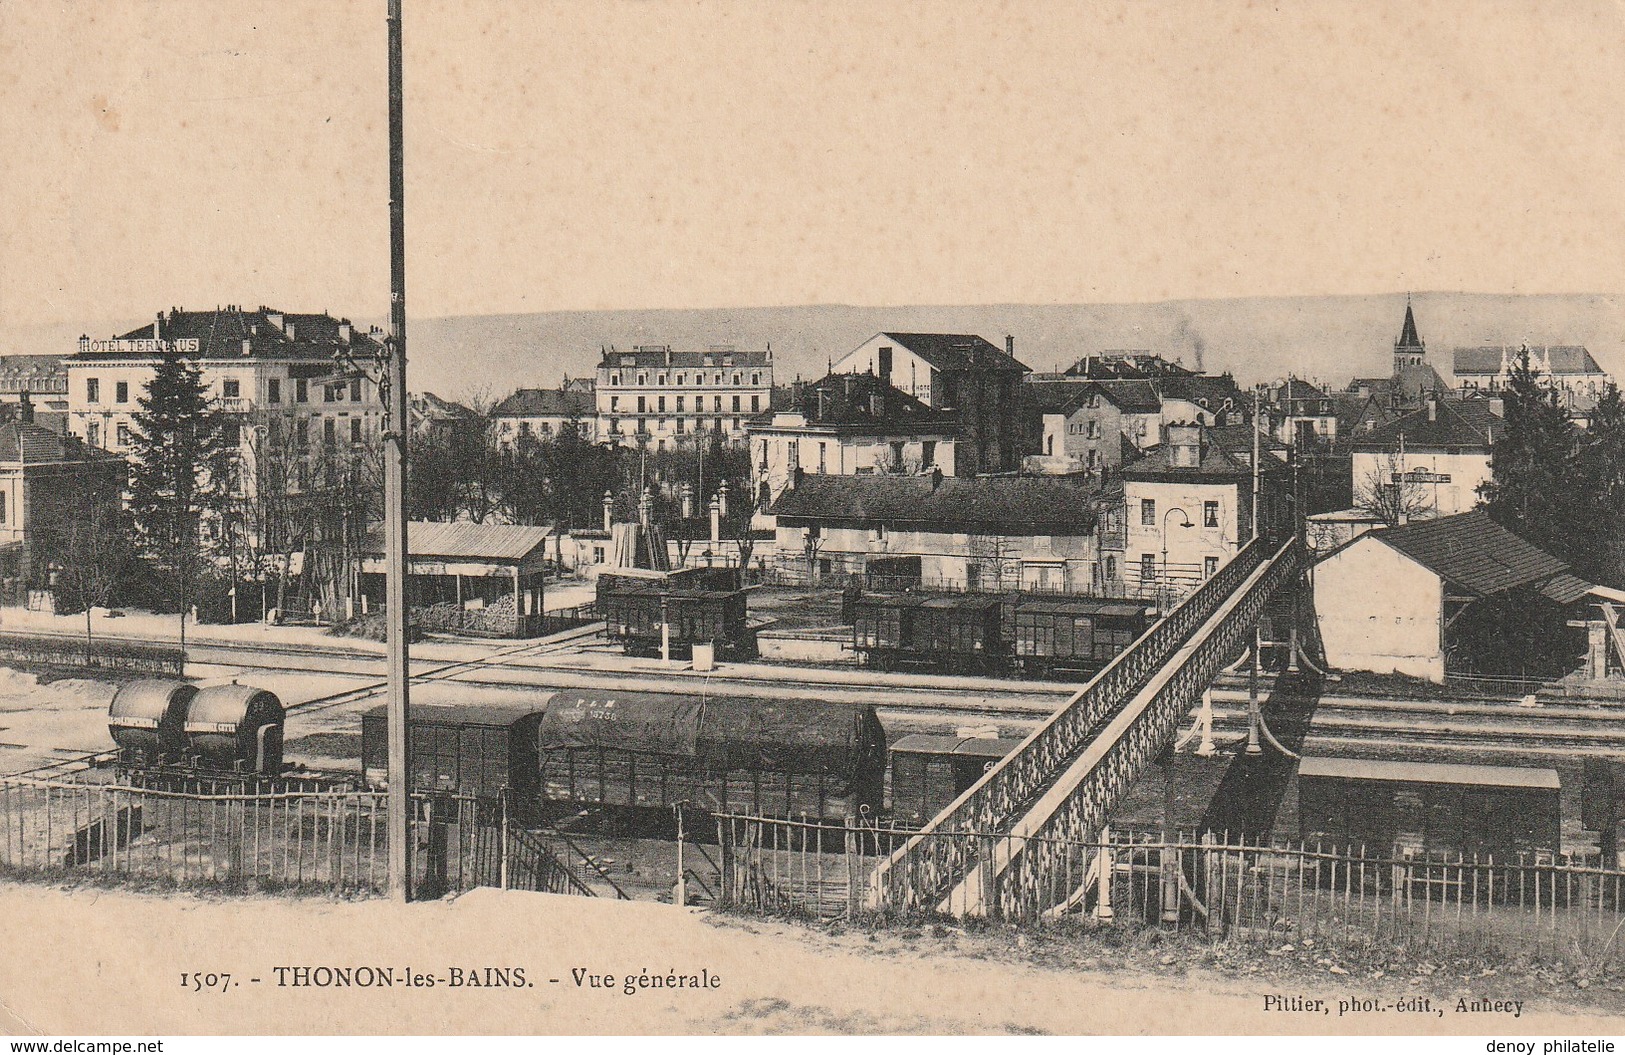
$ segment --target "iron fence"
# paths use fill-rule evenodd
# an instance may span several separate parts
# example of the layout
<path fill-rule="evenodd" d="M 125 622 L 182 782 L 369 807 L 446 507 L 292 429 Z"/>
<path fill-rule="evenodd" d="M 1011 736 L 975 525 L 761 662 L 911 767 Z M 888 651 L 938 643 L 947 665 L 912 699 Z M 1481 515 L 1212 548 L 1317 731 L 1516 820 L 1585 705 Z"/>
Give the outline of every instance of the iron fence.
<path fill-rule="evenodd" d="M 25 634 L 6 632 L 0 634 L 0 665 L 31 666 L 120 674 L 181 675 L 185 666 L 181 648 L 125 641 L 43 634 Z"/>
<path fill-rule="evenodd" d="M 720 855 L 718 905 L 734 911 L 824 919 L 990 916 L 1025 925 L 1070 919 L 1158 927 L 1267 944 L 1313 940 L 1381 946 L 1414 953 L 1439 952 L 1541 956 L 1599 963 L 1618 958 L 1618 938 L 1625 925 L 1625 872 L 1601 867 L 1595 858 L 1540 853 L 1511 856 L 1416 854 L 1291 843 L 1258 844 L 1219 834 L 1166 838 L 1108 831 L 1096 842 L 1075 842 L 975 833 L 901 831 L 865 825 L 841 826 L 736 815 L 716 817 Z M 1035 851 L 1052 865 L 1042 885 L 1025 889 L 1015 901 L 897 905 L 885 899 L 888 884 L 876 872 L 895 848 L 910 838 L 951 844 L 978 865 Z"/>
<path fill-rule="evenodd" d="M 17 878 L 109 877 L 119 881 L 298 890 L 330 894 L 381 894 L 387 886 L 387 793 L 324 777 L 262 778 L 119 769 L 106 766 L 98 755 L 0 779 L 0 873 Z M 416 897 L 430 898 L 483 885 L 592 895 L 564 860 L 574 848 L 511 823 L 504 804 L 460 795 L 414 793 L 411 799 L 408 857 Z"/>
<path fill-rule="evenodd" d="M 544 636 L 574 629 L 594 623 L 601 619 L 595 602 L 588 602 L 574 607 L 547 611 L 540 618 L 538 634 Z"/>

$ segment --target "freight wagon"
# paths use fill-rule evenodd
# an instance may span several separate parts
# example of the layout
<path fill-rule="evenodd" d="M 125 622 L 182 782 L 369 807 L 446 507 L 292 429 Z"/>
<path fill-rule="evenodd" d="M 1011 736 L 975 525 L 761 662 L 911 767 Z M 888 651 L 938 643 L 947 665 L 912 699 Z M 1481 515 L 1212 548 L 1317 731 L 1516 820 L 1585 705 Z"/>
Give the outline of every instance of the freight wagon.
<path fill-rule="evenodd" d="M 1021 740 L 915 734 L 910 734 L 899 739 L 890 749 L 891 783 L 890 787 L 891 813 L 895 823 L 912 827 L 921 826 L 936 816 L 1000 760 L 1019 746 Z"/>
<path fill-rule="evenodd" d="M 1066 672 L 1094 672 L 1138 639 L 1155 619 L 1145 605 L 1083 597 L 1043 599 L 1017 593 L 935 595 L 911 594 L 860 597 L 852 602 L 854 650 L 871 666 L 886 669 L 897 666 L 921 666 L 946 672 L 1018 673 L 1036 678 Z"/>
<path fill-rule="evenodd" d="M 1002 603 L 999 597 L 982 595 L 936 596 L 908 594 L 888 597 L 864 597 L 854 602 L 854 648 L 870 665 L 884 670 L 900 666 L 926 666 L 948 672 L 998 672 L 1008 668 L 1008 653 L 1001 627 Z"/>
<path fill-rule="evenodd" d="M 1080 598 L 1015 603 L 1013 658 L 1017 669 L 1028 676 L 1045 677 L 1060 671 L 1091 672 L 1101 669 L 1145 632 L 1154 618 L 1144 605 Z"/>
<path fill-rule="evenodd" d="M 556 693 L 548 703 L 540 726 L 541 796 L 548 801 L 660 810 L 681 803 L 707 811 L 839 820 L 881 806 L 886 758 L 885 734 L 872 707 L 796 700 L 698 698 L 663 694 L 567 691 Z"/>
<path fill-rule="evenodd" d="M 674 655 L 689 655 L 694 644 L 714 644 L 719 655 L 734 656 L 750 654 L 746 592 L 737 586 L 737 573 L 730 569 L 686 569 L 667 573 L 625 569 L 599 575 L 596 603 L 610 639 L 623 645 L 627 654 L 658 655 L 666 642 Z M 663 624 L 669 628 L 669 641 L 663 634 Z"/>
<path fill-rule="evenodd" d="M 534 798 L 538 784 L 537 732 L 543 711 L 533 707 L 492 705 L 466 706 L 412 704 L 409 710 L 408 738 L 412 788 L 494 798 L 505 786 L 522 798 Z M 385 786 L 388 766 L 387 704 L 365 712 L 362 723 L 362 767 L 369 784 Z"/>
<path fill-rule="evenodd" d="M 1306 843 L 1365 850 L 1378 854 L 1456 854 L 1511 863 L 1522 853 L 1560 849 L 1560 780 L 1553 769 L 1314 757 L 1305 757 L 1298 767 L 1298 792 L 1301 835 Z"/>

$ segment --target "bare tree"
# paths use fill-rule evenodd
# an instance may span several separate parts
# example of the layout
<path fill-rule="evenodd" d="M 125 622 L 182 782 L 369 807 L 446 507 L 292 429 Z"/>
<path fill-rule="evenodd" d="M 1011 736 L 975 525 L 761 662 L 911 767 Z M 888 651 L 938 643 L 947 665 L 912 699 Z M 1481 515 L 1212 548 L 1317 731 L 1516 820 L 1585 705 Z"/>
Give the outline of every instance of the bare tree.
<path fill-rule="evenodd" d="M 1436 509 L 1433 499 L 1427 487 L 1406 471 L 1398 452 L 1389 452 L 1383 456 L 1377 468 L 1368 471 L 1355 481 L 1354 496 L 1356 506 L 1392 526 L 1407 520 L 1430 517 Z"/>
<path fill-rule="evenodd" d="M 55 501 L 42 504 L 36 533 L 45 562 L 54 572 L 55 595 L 72 610 L 82 607 L 85 617 L 87 665 L 92 638 L 92 608 L 108 606 L 116 590 L 127 581 L 135 565 L 133 541 L 128 517 L 121 508 L 119 478 L 87 462 L 58 482 L 61 488 Z"/>

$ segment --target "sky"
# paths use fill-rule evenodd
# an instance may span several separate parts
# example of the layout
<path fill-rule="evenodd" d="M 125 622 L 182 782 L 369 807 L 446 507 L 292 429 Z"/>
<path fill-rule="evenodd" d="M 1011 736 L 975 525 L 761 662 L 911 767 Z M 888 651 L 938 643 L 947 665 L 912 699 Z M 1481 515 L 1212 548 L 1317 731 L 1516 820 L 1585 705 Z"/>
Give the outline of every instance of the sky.
<path fill-rule="evenodd" d="M 1615 3 L 970 3 L 405 0 L 409 313 L 418 317 L 559 310 L 815 304 L 1061 303 L 1440 290 L 1518 293 L 1625 292 L 1625 6 Z M 0 153 L 0 327 L 149 318 L 155 310 L 238 302 L 378 319 L 388 308 L 384 1 L 7 0 L 0 8 L 0 124 L 13 146 Z"/>

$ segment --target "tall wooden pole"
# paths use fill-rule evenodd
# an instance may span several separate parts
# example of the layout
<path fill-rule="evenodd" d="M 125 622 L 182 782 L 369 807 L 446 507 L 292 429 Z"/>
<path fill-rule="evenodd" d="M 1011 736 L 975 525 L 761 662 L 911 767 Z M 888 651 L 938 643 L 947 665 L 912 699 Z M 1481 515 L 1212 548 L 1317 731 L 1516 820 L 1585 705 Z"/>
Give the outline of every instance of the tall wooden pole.
<path fill-rule="evenodd" d="M 408 422 L 407 413 L 404 200 L 404 167 L 401 0 L 388 0 L 389 153 L 391 282 L 390 348 L 384 376 L 387 427 L 384 445 L 387 663 L 388 693 L 387 722 L 388 756 L 388 874 L 391 899 L 404 902 L 410 899 L 411 878 L 408 853 L 410 799 L 407 731 L 409 702 L 408 653 L 406 478 Z"/>

